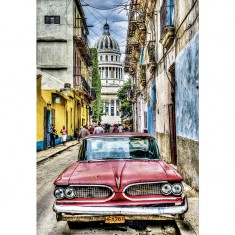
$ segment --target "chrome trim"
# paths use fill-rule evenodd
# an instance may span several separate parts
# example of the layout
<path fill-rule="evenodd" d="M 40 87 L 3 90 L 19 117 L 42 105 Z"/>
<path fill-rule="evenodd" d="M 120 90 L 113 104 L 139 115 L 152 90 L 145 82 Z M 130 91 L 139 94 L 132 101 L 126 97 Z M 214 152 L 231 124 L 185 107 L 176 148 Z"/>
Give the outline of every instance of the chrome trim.
<path fill-rule="evenodd" d="M 69 186 L 65 188 L 64 193 L 66 198 L 68 199 L 72 199 L 76 197 L 76 191 L 74 187 L 70 186 Z M 72 189 L 74 194 L 74 196 L 70 197 L 66 194 L 66 190 L 69 190 L 67 189 Z"/>
<path fill-rule="evenodd" d="M 71 184 L 68 186 L 75 187 L 80 187 L 78 186 L 82 187 L 86 186 L 91 187 L 100 187 L 109 188 L 111 190 L 112 194 L 111 196 L 105 199 L 99 199 L 101 200 L 94 198 L 96 200 L 88 200 L 90 199 L 86 200 L 84 197 L 84 200 L 76 200 L 76 202 L 85 202 L 83 203 L 92 202 L 106 202 L 112 199 L 115 195 L 115 193 L 112 187 L 104 185 L 86 184 Z M 71 201 L 71 203 L 74 203 L 74 201 Z M 77 199 L 75 198 L 77 197 L 73 198 L 73 199 Z"/>
<path fill-rule="evenodd" d="M 181 185 L 181 192 L 178 194 L 174 193 L 172 189 L 172 193 L 173 194 L 177 196 L 182 194 L 183 190 L 184 189 L 182 184 L 180 183 L 175 183 L 170 187 L 173 188 L 174 185 L 176 184 Z"/>
<path fill-rule="evenodd" d="M 64 188 L 60 186 L 61 187 L 55 187 L 54 192 L 54 196 L 56 199 L 57 200 L 61 200 L 65 198 L 65 188 Z M 55 195 L 55 191 L 58 189 L 62 189 L 64 194 L 64 195 L 61 199 L 57 199 Z"/>
<path fill-rule="evenodd" d="M 58 214 L 64 213 L 67 214 L 82 215 L 86 216 L 91 215 L 151 215 L 182 214 L 186 212 L 187 212 L 188 208 L 187 198 L 186 195 L 183 199 L 183 203 L 179 206 L 165 207 L 143 206 L 110 206 L 112 207 L 104 206 L 105 207 L 99 206 L 74 206 L 60 205 L 56 205 L 54 202 L 53 208 L 54 212 Z"/>
<path fill-rule="evenodd" d="M 171 194 L 172 193 L 172 185 L 169 183 L 167 183 L 163 185 L 162 184 L 161 191 L 161 192 L 163 195 L 167 195 L 166 196 Z M 166 184 L 168 184 L 170 185 L 171 189 L 171 191 L 169 193 L 165 193 L 162 191 L 162 187 L 165 186 Z"/>
<path fill-rule="evenodd" d="M 154 182 L 150 181 L 151 182 L 146 182 L 136 183 L 128 184 L 123 190 L 124 193 L 126 189 L 131 186 L 136 185 L 145 184 L 149 184 L 164 183 L 170 183 L 167 181 L 158 181 Z"/>
<path fill-rule="evenodd" d="M 128 185 L 124 188 L 122 193 L 123 197 L 124 197 L 129 200 L 134 201 L 143 201 L 158 200 L 175 200 L 175 198 L 166 198 L 168 199 L 163 198 L 159 199 L 158 197 L 156 198 L 157 197 L 147 198 L 132 198 L 127 196 L 125 191 L 126 191 L 128 187 L 136 185 L 147 184 L 155 184 L 168 183 L 168 181 L 158 181 L 156 182 L 151 182 L 137 183 L 133 183 Z M 153 196 L 155 195 L 150 195 Z M 146 196 L 148 196 L 147 194 Z"/>

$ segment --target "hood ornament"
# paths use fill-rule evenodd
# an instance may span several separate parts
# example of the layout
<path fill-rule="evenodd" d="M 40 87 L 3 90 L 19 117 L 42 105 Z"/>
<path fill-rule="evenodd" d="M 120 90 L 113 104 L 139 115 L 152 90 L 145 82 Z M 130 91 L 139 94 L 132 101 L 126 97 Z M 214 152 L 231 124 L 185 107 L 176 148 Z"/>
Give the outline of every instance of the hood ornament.
<path fill-rule="evenodd" d="M 117 177 L 115 178 L 116 182 L 117 188 L 120 189 L 120 177 Z"/>

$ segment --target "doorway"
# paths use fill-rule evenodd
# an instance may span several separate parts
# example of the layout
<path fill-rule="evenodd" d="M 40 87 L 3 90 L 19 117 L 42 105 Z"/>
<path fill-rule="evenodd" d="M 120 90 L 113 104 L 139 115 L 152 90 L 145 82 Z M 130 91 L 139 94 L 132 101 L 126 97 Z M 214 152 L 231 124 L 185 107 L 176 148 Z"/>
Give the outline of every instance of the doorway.
<path fill-rule="evenodd" d="M 170 80 L 170 87 L 171 85 L 170 93 L 171 97 L 171 102 L 168 106 L 169 120 L 170 143 L 171 159 L 171 163 L 175 165 L 177 165 L 177 158 L 176 133 L 175 113 L 175 112 L 175 64 L 174 64 L 169 67 Z"/>

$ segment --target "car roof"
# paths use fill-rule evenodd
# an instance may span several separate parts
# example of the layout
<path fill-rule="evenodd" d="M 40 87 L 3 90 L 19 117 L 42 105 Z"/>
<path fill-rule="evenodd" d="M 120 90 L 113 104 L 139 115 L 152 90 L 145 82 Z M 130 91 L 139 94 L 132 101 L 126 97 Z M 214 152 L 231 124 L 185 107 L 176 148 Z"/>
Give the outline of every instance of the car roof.
<path fill-rule="evenodd" d="M 150 137 L 154 138 L 153 136 L 147 133 L 133 132 L 120 132 L 116 133 L 107 133 L 93 134 L 86 136 L 85 139 L 89 138 L 102 137 Z"/>

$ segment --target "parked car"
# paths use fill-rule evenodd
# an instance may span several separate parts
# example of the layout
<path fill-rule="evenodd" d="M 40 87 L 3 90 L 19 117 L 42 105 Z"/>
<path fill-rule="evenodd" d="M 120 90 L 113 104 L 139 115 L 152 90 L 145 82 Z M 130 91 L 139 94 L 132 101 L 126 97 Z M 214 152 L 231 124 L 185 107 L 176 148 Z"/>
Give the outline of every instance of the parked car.
<path fill-rule="evenodd" d="M 151 220 L 181 218 L 188 208 L 187 199 L 183 193 L 182 178 L 174 168 L 161 159 L 157 143 L 155 139 L 150 134 L 144 133 L 122 132 L 124 133 L 112 133 L 96 134 L 90 135 L 84 138 L 80 147 L 78 155 L 78 161 L 66 168 L 58 177 L 54 182 L 55 187 L 54 194 L 56 200 L 53 206 L 58 221 L 62 220 L 67 221 L 70 228 L 75 228 L 79 222 L 100 221 L 107 223 L 123 223 L 127 220 Z"/>

